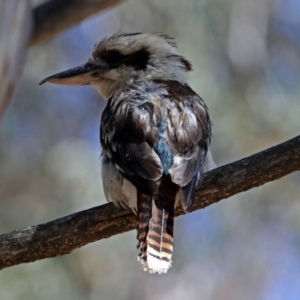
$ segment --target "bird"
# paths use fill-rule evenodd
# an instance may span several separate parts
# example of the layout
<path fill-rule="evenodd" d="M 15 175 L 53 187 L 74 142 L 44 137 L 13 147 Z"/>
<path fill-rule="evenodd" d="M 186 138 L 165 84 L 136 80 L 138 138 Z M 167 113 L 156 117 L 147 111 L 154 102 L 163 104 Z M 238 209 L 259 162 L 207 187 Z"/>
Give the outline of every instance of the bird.
<path fill-rule="evenodd" d="M 179 53 L 177 45 L 171 37 L 158 33 L 146 33 L 139 32 L 115 34 L 102 40 L 94 46 L 92 56 L 85 64 L 51 76 L 41 81 L 40 85 L 46 82 L 64 85 L 90 85 L 96 88 L 101 95 L 107 102 L 101 117 L 100 134 L 103 190 L 107 201 L 121 207 L 131 209 L 137 216 L 138 260 L 143 270 L 151 274 L 167 273 L 172 264 L 173 244 L 173 228 L 175 207 L 180 203 L 185 212 L 190 212 L 194 201 L 195 189 L 203 173 L 216 167 L 209 149 L 212 123 L 205 102 L 187 83 L 189 73 L 192 69 L 192 63 Z"/>

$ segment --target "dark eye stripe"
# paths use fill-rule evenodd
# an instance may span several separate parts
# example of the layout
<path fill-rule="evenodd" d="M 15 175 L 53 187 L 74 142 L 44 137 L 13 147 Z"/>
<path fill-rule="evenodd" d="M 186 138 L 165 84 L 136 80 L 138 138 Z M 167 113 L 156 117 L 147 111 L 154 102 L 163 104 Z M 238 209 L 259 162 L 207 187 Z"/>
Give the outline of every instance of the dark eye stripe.
<path fill-rule="evenodd" d="M 113 49 L 105 52 L 101 54 L 101 58 L 107 62 L 108 64 L 113 65 L 118 64 L 124 57 L 123 53 L 122 55 L 118 50 Z"/>
<path fill-rule="evenodd" d="M 150 56 L 150 55 L 149 51 L 145 48 L 143 48 L 131 54 L 126 55 L 124 59 L 124 63 L 129 66 L 131 66 L 136 70 L 142 70 L 146 69 Z"/>
<path fill-rule="evenodd" d="M 144 48 L 133 53 L 125 55 L 119 52 L 118 50 L 114 49 L 106 51 L 102 51 L 100 54 L 100 59 L 104 61 L 112 68 L 116 68 L 122 65 L 128 66 L 131 67 L 136 70 L 142 70 L 146 69 L 149 60 L 150 54 L 148 50 Z"/>

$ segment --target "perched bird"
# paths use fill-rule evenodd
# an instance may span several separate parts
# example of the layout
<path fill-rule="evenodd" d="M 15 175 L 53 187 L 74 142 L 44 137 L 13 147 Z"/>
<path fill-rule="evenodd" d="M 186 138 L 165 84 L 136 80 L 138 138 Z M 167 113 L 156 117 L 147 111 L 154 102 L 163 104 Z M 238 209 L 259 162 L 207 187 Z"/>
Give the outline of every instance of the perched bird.
<path fill-rule="evenodd" d="M 139 253 L 138 259 L 143 269 L 151 273 L 166 273 L 172 264 L 174 208 L 179 201 L 186 212 L 190 211 L 193 203 L 195 188 L 202 173 L 215 167 L 209 148 L 211 136 L 211 123 L 205 102 L 187 85 L 188 72 L 192 70 L 192 64 L 179 54 L 176 45 L 170 37 L 161 34 L 139 33 L 130 33 L 126 34 L 117 34 L 103 40 L 95 46 L 91 57 L 86 64 L 46 78 L 40 84 L 47 82 L 65 85 L 93 85 L 103 97 L 108 99 L 101 121 L 100 138 L 102 146 L 102 175 L 104 192 L 108 201 L 123 207 L 130 207 L 137 215 L 137 234 Z"/>

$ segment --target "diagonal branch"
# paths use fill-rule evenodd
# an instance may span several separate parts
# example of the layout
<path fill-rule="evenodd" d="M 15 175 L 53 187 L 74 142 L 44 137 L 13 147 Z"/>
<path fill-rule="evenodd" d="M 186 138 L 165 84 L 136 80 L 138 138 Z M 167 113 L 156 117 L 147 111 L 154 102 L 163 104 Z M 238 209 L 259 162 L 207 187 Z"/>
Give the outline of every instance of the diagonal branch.
<path fill-rule="evenodd" d="M 61 255 L 66 254 L 88 243 L 128 231 L 134 229 L 136 221 L 135 216 L 130 212 L 117 209 L 111 204 L 106 204 L 101 206 L 82 211 L 50 222 L 0 235 L 0 269 L 6 268 L 15 265 Z M 218 168 L 204 174 L 196 193 L 195 202 L 192 209 L 194 211 L 231 196 L 280 178 L 288 174 L 296 171 L 300 169 L 300 135 L 288 141 L 243 159 Z M 179 206 L 176 210 L 176 216 L 184 214 L 183 209 Z"/>
<path fill-rule="evenodd" d="M 125 0 L 50 0 L 34 9 L 33 11 L 34 19 L 34 30 L 30 44 L 32 46 L 42 43 L 50 39 L 59 33 L 77 24 L 87 18 L 95 14 L 116 6 L 122 3 Z"/>

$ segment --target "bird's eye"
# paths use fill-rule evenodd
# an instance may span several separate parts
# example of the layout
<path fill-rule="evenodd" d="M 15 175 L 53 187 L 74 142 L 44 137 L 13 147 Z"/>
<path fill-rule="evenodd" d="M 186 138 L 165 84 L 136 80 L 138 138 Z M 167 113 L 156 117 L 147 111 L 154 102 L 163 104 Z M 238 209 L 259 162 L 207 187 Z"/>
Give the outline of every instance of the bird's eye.
<path fill-rule="evenodd" d="M 109 64 L 115 64 L 121 61 L 123 57 L 123 55 L 117 50 L 109 50 L 111 51 L 107 52 L 105 59 Z"/>

